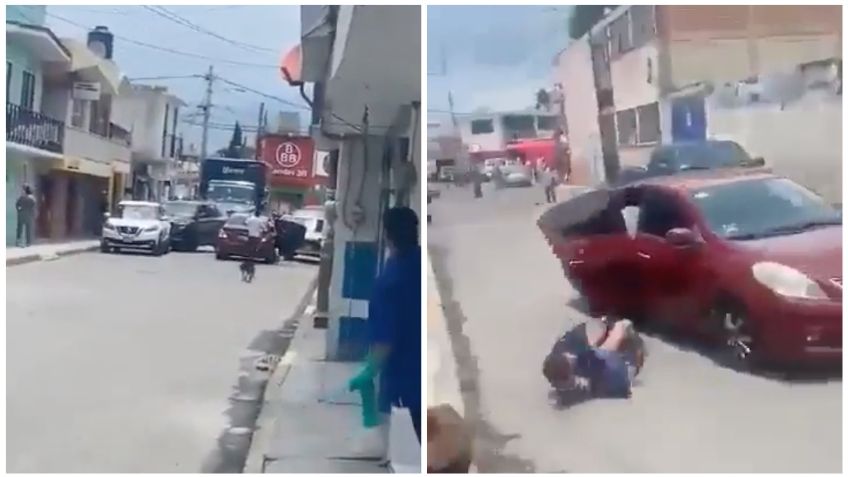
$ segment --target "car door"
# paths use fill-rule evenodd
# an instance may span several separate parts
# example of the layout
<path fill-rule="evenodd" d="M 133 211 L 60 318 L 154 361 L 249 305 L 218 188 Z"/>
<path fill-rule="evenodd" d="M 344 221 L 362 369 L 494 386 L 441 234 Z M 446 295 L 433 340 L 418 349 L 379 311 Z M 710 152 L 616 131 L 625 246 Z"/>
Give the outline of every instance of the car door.
<path fill-rule="evenodd" d="M 214 245 L 218 234 L 226 221 L 227 217 L 215 204 L 206 204 L 207 216 L 204 226 L 205 228 L 203 237 L 201 241 L 203 244 Z"/>
<path fill-rule="evenodd" d="M 660 187 L 646 187 L 640 206 L 636 236 L 636 255 L 640 263 L 641 272 L 644 282 L 642 287 L 645 313 L 649 318 L 675 325 L 682 325 L 695 311 L 693 305 L 697 297 L 697 278 L 700 274 L 702 254 L 698 246 L 682 248 L 669 243 L 666 238 L 668 232 L 675 228 L 687 228 L 695 230 L 695 221 L 680 195 Z"/>
<path fill-rule="evenodd" d="M 616 206 L 615 191 L 606 188 L 588 192 L 553 207 L 540 217 L 538 224 L 560 262 L 565 276 L 575 290 L 587 299 L 590 315 L 596 316 L 613 313 L 622 315 L 631 308 L 630 296 L 622 291 L 627 290 L 632 281 L 637 281 L 631 266 L 634 262 L 633 240 L 628 236 L 620 208 Z"/>
<path fill-rule="evenodd" d="M 215 226 L 216 224 L 216 218 L 212 207 L 208 204 L 202 204 L 198 207 L 197 218 L 197 237 L 198 245 L 204 245 L 213 244 L 215 240 L 215 233 L 217 233 Z"/>

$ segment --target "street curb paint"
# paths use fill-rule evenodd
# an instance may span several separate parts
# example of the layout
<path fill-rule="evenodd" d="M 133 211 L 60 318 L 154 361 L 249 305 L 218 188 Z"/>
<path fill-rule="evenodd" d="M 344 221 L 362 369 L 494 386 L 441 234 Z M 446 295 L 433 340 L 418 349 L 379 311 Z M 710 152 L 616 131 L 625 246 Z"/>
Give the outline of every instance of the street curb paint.
<path fill-rule="evenodd" d="M 62 251 L 60 251 L 53 254 L 35 254 L 14 258 L 6 258 L 6 264 L 7 267 L 25 264 L 40 261 L 45 261 L 93 251 L 99 249 L 99 245 L 93 245 L 82 248 Z"/>
<path fill-rule="evenodd" d="M 285 381 L 297 354 L 295 343 L 299 334 L 296 330 L 287 349 L 274 368 L 268 379 L 263 394 L 259 414 L 256 419 L 247 456 L 241 473 L 264 473 L 266 463 L 265 452 L 273 436 L 276 414 L 273 408 L 273 399 L 272 395 Z M 296 319 L 302 323 L 309 316 L 307 312 L 311 309 L 314 313 L 314 305 L 317 299 L 317 290 L 318 280 L 316 276 L 301 299 L 294 312 L 284 322 Z"/>

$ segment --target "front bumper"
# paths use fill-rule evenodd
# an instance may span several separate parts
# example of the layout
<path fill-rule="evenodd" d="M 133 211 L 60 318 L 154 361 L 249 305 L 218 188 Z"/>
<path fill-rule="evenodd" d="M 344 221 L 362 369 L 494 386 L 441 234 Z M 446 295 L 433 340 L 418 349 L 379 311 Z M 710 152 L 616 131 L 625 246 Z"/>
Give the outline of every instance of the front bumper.
<path fill-rule="evenodd" d="M 139 249 L 154 249 L 159 241 L 160 231 L 142 231 L 136 234 L 121 234 L 114 230 L 104 228 L 102 234 L 102 240 L 105 245 L 116 248 Z"/>
<path fill-rule="evenodd" d="M 297 254 L 303 255 L 316 256 L 320 256 L 321 254 L 322 244 L 320 240 L 305 240 L 303 245 L 297 250 Z"/>
<path fill-rule="evenodd" d="M 827 300 L 808 300 L 776 299 L 773 304 L 752 318 L 761 325 L 763 354 L 770 361 L 782 363 L 815 363 L 842 362 L 842 302 Z"/>

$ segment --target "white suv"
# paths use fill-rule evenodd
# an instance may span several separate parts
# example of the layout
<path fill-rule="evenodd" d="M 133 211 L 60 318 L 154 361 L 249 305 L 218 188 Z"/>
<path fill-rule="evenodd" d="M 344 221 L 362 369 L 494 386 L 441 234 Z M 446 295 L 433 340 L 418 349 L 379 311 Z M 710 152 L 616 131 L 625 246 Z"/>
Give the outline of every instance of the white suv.
<path fill-rule="evenodd" d="M 118 211 L 115 217 L 107 216 L 102 230 L 101 251 L 107 253 L 117 250 L 127 249 L 138 250 L 147 250 L 156 255 L 161 255 L 170 251 L 170 234 L 171 224 L 166 218 L 163 207 L 159 203 L 138 201 L 121 201 L 118 206 Z"/>

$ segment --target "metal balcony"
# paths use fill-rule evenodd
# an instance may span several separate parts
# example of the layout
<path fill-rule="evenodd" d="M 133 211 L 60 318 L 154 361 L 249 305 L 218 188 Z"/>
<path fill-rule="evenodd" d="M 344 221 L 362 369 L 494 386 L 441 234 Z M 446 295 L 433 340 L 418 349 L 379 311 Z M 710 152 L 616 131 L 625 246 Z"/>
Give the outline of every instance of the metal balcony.
<path fill-rule="evenodd" d="M 8 141 L 56 153 L 63 153 L 65 126 L 64 122 L 55 119 L 34 111 L 29 110 L 18 105 L 7 102 L 7 129 L 6 136 Z"/>

